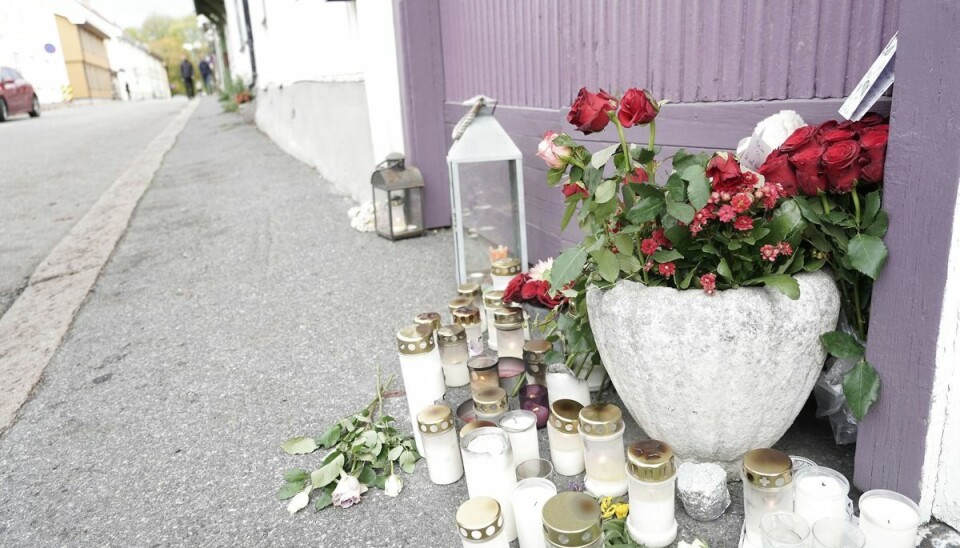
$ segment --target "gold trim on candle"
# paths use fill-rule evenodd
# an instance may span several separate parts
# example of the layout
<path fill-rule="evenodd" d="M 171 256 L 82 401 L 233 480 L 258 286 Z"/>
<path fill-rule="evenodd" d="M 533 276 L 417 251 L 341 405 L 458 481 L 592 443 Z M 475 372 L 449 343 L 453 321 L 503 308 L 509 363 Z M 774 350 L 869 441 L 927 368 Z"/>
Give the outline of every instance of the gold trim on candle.
<path fill-rule="evenodd" d="M 503 525 L 500 505 L 496 500 L 490 497 L 474 497 L 461 504 L 456 514 L 456 519 L 459 533 L 463 537 L 474 542 L 488 539 L 498 535 Z"/>
<path fill-rule="evenodd" d="M 475 405 L 475 410 L 488 415 L 498 414 L 507 409 L 507 396 L 506 391 L 497 385 L 496 387 L 487 387 L 477 391 L 473 394 L 473 398 Z"/>
<path fill-rule="evenodd" d="M 744 455 L 742 464 L 744 476 L 748 482 L 759 488 L 777 488 L 789 485 L 792 481 L 793 472 L 791 459 L 785 453 L 772 449 L 762 448 L 749 451 Z"/>
<path fill-rule="evenodd" d="M 550 408 L 549 422 L 555 428 L 561 432 L 566 433 L 579 433 L 579 414 L 584 405 L 574 400 L 566 399 L 559 399 L 554 401 Z"/>
<path fill-rule="evenodd" d="M 615 405 L 607 403 L 598 403 L 586 406 L 581 409 L 579 413 L 579 419 L 581 432 L 586 436 L 603 437 L 623 431 L 624 426 L 621 410 Z"/>
<path fill-rule="evenodd" d="M 458 295 L 464 297 L 468 297 L 472 300 L 481 295 L 481 286 L 477 283 L 470 282 L 459 285 L 457 291 Z"/>
<path fill-rule="evenodd" d="M 495 327 L 502 330 L 510 331 L 520 329 L 523 325 L 523 309 L 518 307 L 504 307 L 493 310 L 494 322 Z"/>
<path fill-rule="evenodd" d="M 454 324 L 458 325 L 467 326 L 477 325 L 481 323 L 480 315 L 480 311 L 471 304 L 471 305 L 461 307 L 454 309 L 451 313 Z"/>
<path fill-rule="evenodd" d="M 627 448 L 628 470 L 636 480 L 648 482 L 659 482 L 671 479 L 675 474 L 676 470 L 673 449 L 663 441 L 649 439 L 634 442 Z"/>
<path fill-rule="evenodd" d="M 441 317 L 439 313 L 433 312 L 425 312 L 417 315 L 414 319 L 414 323 L 420 325 L 429 325 L 434 332 L 440 329 L 441 325 Z"/>
<path fill-rule="evenodd" d="M 440 347 L 452 346 L 466 341 L 466 336 L 464 327 L 457 325 L 448 325 L 440 328 L 437 332 L 437 342 Z"/>
<path fill-rule="evenodd" d="M 421 433 L 425 435 L 437 435 L 451 430 L 454 426 L 453 412 L 449 407 L 442 405 L 430 405 L 421 410 L 417 416 L 418 427 Z"/>
<path fill-rule="evenodd" d="M 483 298 L 483 302 L 485 307 L 492 308 L 498 308 L 503 306 L 503 291 L 499 290 L 492 290 L 484 293 Z"/>
<path fill-rule="evenodd" d="M 413 324 L 401 328 L 397 333 L 396 337 L 399 353 L 406 355 L 417 355 L 429 353 L 435 348 L 435 343 L 433 335 L 433 330 L 431 325 L 419 325 Z"/>
<path fill-rule="evenodd" d="M 521 268 L 519 259 L 511 257 L 497 260 L 492 262 L 491 267 L 491 274 L 498 276 L 513 276 L 521 272 Z"/>
<path fill-rule="evenodd" d="M 568 491 L 560 493 L 552 497 L 544 504 L 542 515 L 544 535 L 551 545 L 560 546 L 579 547 L 591 545 L 601 536 L 601 513 L 599 504 L 596 499 L 584 493 Z"/>

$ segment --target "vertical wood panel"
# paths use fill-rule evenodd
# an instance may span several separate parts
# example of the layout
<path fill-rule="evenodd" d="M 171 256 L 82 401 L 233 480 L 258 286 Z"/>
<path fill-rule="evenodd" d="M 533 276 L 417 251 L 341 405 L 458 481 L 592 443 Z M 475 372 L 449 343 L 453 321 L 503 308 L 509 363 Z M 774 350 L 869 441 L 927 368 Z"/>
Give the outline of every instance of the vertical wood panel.
<path fill-rule="evenodd" d="M 821 3 L 816 58 L 815 97 L 834 97 L 843 95 L 847 64 L 849 60 L 847 54 L 850 41 L 855 39 L 850 32 L 850 18 L 851 8 L 849 0 L 832 0 Z"/>

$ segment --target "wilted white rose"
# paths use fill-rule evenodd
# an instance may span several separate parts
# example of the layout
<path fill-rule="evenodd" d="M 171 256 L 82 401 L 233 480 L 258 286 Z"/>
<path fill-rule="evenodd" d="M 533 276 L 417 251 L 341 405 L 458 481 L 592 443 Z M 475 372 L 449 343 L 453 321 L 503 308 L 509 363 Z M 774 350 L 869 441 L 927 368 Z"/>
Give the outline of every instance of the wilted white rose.
<path fill-rule="evenodd" d="M 305 489 L 293 496 L 288 504 L 287 510 L 291 515 L 306 507 L 309 502 L 309 496 L 313 486 L 308 485 Z"/>
<path fill-rule="evenodd" d="M 343 508 L 347 508 L 361 501 L 361 494 L 367 490 L 366 486 L 361 484 L 356 477 L 349 475 L 344 475 L 338 483 L 331 496 L 333 505 Z"/>
<path fill-rule="evenodd" d="M 548 258 L 547 260 L 538 262 L 536 265 L 529 270 L 530 280 L 542 281 L 545 280 L 545 274 L 552 269 L 554 258 Z"/>
<path fill-rule="evenodd" d="M 740 141 L 737 148 L 737 156 L 743 166 L 755 171 L 763 164 L 770 152 L 776 149 L 797 129 L 806 125 L 802 118 L 793 110 L 784 110 L 766 118 L 757 124 L 752 135 Z"/>
<path fill-rule="evenodd" d="M 397 475 L 391 474 L 385 481 L 384 490 L 387 496 L 395 497 L 399 495 L 403 487 L 403 482 L 401 478 Z"/>

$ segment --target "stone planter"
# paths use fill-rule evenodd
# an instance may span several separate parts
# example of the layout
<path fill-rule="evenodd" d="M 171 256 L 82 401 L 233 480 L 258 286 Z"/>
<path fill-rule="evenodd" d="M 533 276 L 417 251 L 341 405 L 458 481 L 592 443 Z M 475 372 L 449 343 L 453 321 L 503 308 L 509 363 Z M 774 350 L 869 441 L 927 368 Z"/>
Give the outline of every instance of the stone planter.
<path fill-rule="evenodd" d="M 625 281 L 606 291 L 591 289 L 587 296 L 590 321 L 600 354 L 614 385 L 635 420 L 650 437 L 670 443 L 679 459 L 688 462 L 715 462 L 736 476 L 741 456 L 750 449 L 771 446 L 785 433 L 801 410 L 821 370 L 826 355 L 818 336 L 835 328 L 839 312 L 839 293 L 830 275 L 823 271 L 796 275 L 801 291 L 799 300 L 791 300 L 774 289 L 757 287 L 720 291 L 711 297 L 698 290 L 682 291 Z"/>

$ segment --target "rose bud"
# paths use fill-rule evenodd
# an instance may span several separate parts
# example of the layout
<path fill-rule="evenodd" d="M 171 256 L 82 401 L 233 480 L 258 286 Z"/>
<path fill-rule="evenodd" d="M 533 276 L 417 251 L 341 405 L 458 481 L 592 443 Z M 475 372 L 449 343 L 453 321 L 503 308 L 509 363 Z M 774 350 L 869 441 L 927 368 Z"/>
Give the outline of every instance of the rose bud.
<path fill-rule="evenodd" d="M 602 90 L 595 94 L 581 88 L 567 116 L 567 120 L 585 134 L 589 134 L 603 130 L 610 121 L 607 113 L 614 110 L 616 102 L 609 94 Z"/>
<path fill-rule="evenodd" d="M 630 88 L 622 97 L 620 103 L 620 108 L 618 112 L 618 118 L 621 124 L 625 127 L 630 127 L 634 125 L 646 125 L 653 121 L 656 117 L 659 111 L 659 107 L 655 100 L 651 97 L 648 91 L 635 88 Z"/>

